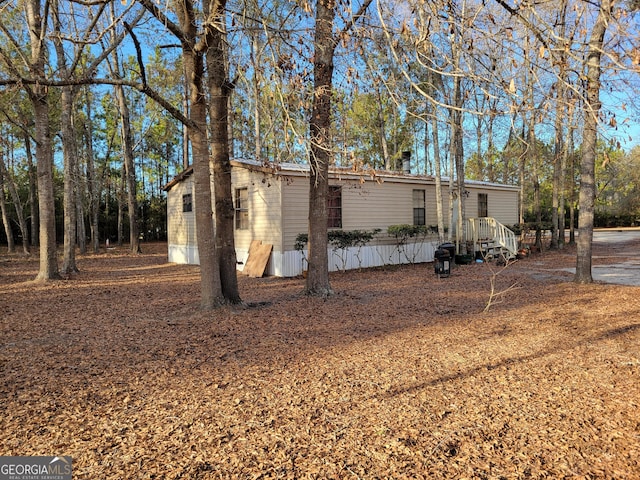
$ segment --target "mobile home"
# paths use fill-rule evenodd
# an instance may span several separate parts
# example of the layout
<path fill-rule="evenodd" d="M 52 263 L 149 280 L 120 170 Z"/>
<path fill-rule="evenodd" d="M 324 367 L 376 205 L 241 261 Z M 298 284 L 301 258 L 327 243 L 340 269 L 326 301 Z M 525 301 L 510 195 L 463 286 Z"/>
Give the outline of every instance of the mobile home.
<path fill-rule="evenodd" d="M 433 235 L 411 240 L 411 244 L 398 245 L 398 239 L 386 233 L 390 225 L 437 225 L 435 178 L 431 176 L 369 169 L 359 170 L 343 167 L 331 167 L 329 180 L 330 188 L 328 203 L 330 229 L 379 231 L 371 242 L 352 251 L 337 251 L 330 246 L 330 270 L 378 266 L 391 263 L 424 262 L 433 261 L 438 236 Z M 305 268 L 305 251 L 295 247 L 298 236 L 308 232 L 309 165 L 287 164 L 269 165 L 245 160 L 232 162 L 232 188 L 235 211 L 235 244 L 240 271 L 246 262 L 252 242 L 257 240 L 272 247 L 265 274 L 286 277 L 300 275 Z M 193 170 L 188 168 L 166 185 L 168 217 L 168 258 L 171 263 L 198 263 L 195 217 Z M 466 181 L 465 186 L 465 217 L 489 217 L 504 225 L 512 225 L 518 222 L 518 187 L 484 182 Z M 443 196 L 447 196 L 448 180 L 443 178 Z M 448 203 L 445 197 L 442 204 L 446 207 Z"/>

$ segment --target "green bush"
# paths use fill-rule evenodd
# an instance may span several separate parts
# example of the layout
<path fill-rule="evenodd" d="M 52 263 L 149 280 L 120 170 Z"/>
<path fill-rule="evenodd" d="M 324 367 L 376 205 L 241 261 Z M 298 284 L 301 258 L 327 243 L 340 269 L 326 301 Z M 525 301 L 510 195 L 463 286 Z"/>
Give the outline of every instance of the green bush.
<path fill-rule="evenodd" d="M 400 224 L 398 225 L 392 225 L 387 228 L 387 233 L 392 236 L 398 239 L 403 239 L 412 238 L 420 236 L 425 236 L 432 233 L 437 233 L 437 226 L 416 225 L 406 224 Z"/>
<path fill-rule="evenodd" d="M 370 242 L 381 230 L 379 229 L 375 229 L 370 231 L 364 230 L 354 230 L 350 231 L 338 230 L 332 230 L 328 231 L 328 244 L 337 249 L 346 249 L 350 247 L 354 247 L 363 246 Z M 308 234 L 302 233 L 297 235 L 294 245 L 294 249 L 298 251 L 303 251 L 308 241 Z"/>
<path fill-rule="evenodd" d="M 305 247 L 308 242 L 308 234 L 304 233 L 302 233 L 297 235 L 294 245 L 294 249 L 298 251 L 303 251 Z"/>
<path fill-rule="evenodd" d="M 354 247 L 363 246 L 370 242 L 375 236 L 375 235 L 381 231 L 380 229 L 375 229 L 370 231 L 360 230 L 345 231 L 341 230 L 332 230 L 328 232 L 328 241 L 334 248 L 343 249 Z"/>
<path fill-rule="evenodd" d="M 430 234 L 437 234 L 437 226 L 416 225 L 406 224 L 400 224 L 398 225 L 392 225 L 387 228 L 388 235 L 396 239 L 396 253 L 397 251 L 399 261 L 403 255 L 409 263 L 414 263 L 422 247 L 420 240 L 418 240 L 411 250 L 409 251 L 408 243 L 409 239 L 420 239 L 424 239 Z"/>

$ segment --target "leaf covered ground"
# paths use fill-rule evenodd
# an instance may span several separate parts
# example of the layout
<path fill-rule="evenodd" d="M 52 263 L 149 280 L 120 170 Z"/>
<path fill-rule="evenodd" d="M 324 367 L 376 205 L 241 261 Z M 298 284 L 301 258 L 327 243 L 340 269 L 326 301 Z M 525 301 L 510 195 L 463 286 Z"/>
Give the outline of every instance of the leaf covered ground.
<path fill-rule="evenodd" d="M 77 258 L 81 272 L 69 279 L 45 284 L 33 283 L 38 260 L 0 254 L 0 455 L 72 455 L 74 479 L 428 478 L 433 479 L 635 479 L 640 477 L 640 287 L 573 284 L 571 274 L 557 269 L 575 265 L 575 249 L 542 253 L 520 261 L 503 270 L 492 264 L 457 266 L 449 278 L 437 278 L 428 264 L 331 274 L 335 295 L 325 300 L 301 295 L 304 279 L 240 278 L 241 294 L 247 306 L 199 312 L 198 267 L 166 263 L 166 244 L 143 245 L 143 255 L 132 256 L 118 249 Z M 493 277 L 496 291 L 510 290 L 485 313 Z"/>

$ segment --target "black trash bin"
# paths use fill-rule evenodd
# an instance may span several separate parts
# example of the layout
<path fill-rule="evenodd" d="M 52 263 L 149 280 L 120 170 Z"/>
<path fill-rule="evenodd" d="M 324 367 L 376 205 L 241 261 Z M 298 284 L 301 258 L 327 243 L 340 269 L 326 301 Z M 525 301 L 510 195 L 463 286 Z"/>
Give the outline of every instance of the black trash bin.
<path fill-rule="evenodd" d="M 448 251 L 452 263 L 455 263 L 455 253 L 456 255 L 455 249 L 455 245 L 450 242 L 446 242 L 437 247 L 439 248 L 437 249 L 443 249 Z"/>
<path fill-rule="evenodd" d="M 451 268 L 451 256 L 449 250 L 441 248 L 438 248 L 434 253 L 434 271 L 439 277 L 444 276 L 449 276 Z"/>

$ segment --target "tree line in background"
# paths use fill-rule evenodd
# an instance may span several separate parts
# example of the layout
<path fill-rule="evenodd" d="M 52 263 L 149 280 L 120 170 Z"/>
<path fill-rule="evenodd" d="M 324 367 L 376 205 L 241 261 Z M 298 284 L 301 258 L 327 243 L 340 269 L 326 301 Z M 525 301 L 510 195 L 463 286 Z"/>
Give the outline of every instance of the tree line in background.
<path fill-rule="evenodd" d="M 193 165 L 203 308 L 240 300 L 236 281 L 230 158 L 251 158 L 273 167 L 282 162 L 310 163 L 309 293 L 329 295 L 326 216 L 327 168 L 334 163 L 360 169 L 402 169 L 401 152 L 412 151 L 412 172 L 435 176 L 439 201 L 442 176 L 449 177 L 449 205 L 436 204 L 439 232 L 443 235 L 446 214 L 451 221 L 455 197 L 459 223 L 464 217 L 464 178 L 521 185 L 520 221 L 550 225 L 553 248 L 562 247 L 567 227 L 579 226 L 577 281 L 590 281 L 590 245 L 593 227 L 637 223 L 639 148 L 632 148 L 638 117 L 637 95 L 640 52 L 636 22 L 637 1 L 618 0 L 538 2 L 497 0 L 376 1 L 238 0 L 96 2 L 12 0 L 0 4 L 0 187 L 0 200 L 4 229 L 0 239 L 27 252 L 38 245 L 40 255 L 39 279 L 46 280 L 77 270 L 75 249 L 97 251 L 101 242 L 129 242 L 133 253 L 140 250 L 140 239 L 163 239 L 166 235 L 166 205 L 162 186 L 188 165 Z M 63 266 L 58 267 L 57 244 L 63 244 Z"/>

